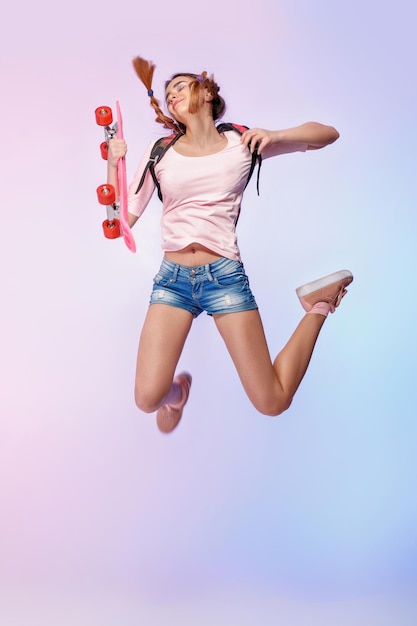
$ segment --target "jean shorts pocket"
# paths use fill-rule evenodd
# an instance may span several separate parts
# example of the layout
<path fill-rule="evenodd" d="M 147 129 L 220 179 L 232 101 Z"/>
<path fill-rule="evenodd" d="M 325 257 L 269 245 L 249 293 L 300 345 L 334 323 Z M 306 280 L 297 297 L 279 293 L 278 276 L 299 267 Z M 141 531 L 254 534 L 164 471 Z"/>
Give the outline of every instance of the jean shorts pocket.
<path fill-rule="evenodd" d="M 228 287 L 233 286 L 242 288 L 246 288 L 249 284 L 248 279 L 246 275 L 243 270 L 238 270 L 226 275 L 216 277 L 215 281 L 219 287 Z"/>
<path fill-rule="evenodd" d="M 154 285 L 163 286 L 161 287 L 169 285 L 171 283 L 171 279 L 167 276 L 163 276 L 163 275 L 159 273 L 153 278 Z"/>

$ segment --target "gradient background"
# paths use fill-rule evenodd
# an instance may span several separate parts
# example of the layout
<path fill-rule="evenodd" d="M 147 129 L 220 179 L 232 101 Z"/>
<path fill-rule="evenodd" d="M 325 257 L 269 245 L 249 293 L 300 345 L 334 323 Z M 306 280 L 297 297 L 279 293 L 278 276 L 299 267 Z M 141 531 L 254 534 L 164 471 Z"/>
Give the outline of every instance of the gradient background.
<path fill-rule="evenodd" d="M 44 0 L 8 6 L 0 41 L 2 146 L 1 155 L 3 234 L 1 243 L 0 544 L 0 622 L 6 626 L 158 626 L 163 625 L 406 626 L 417 623 L 417 409 L 415 376 L 416 146 L 415 22 L 410 1 L 383 4 L 376 1 L 245 0 L 199 4 L 188 1 L 143 3 L 126 0 L 63 4 Z M 96 201 L 95 188 L 105 180 L 105 165 L 97 152 L 103 133 L 94 123 L 94 108 L 120 100 L 124 114 L 130 179 L 149 140 L 161 134 L 143 88 L 133 72 L 131 58 L 140 54 L 157 62 L 154 90 L 162 98 L 164 80 L 176 71 L 213 71 L 228 105 L 227 120 L 268 128 L 285 128 L 311 119 L 335 125 L 341 140 L 323 151 L 271 159 L 263 164 L 260 199 L 252 183 L 246 195 L 238 231 L 242 254 L 274 354 L 281 348 L 303 313 L 293 291 L 301 283 L 342 268 L 350 268 L 356 278 L 340 310 L 325 325 L 310 368 L 289 412 L 278 418 L 260 417 L 247 400 L 211 319 L 202 315 L 195 323 L 179 366 L 192 372 L 195 380 L 184 420 L 168 438 L 157 431 L 154 416 L 141 415 L 132 401 L 137 342 L 153 278 L 161 258 L 159 231 L 160 204 L 155 198 L 134 231 L 139 253 L 132 255 L 121 241 L 109 242 L 101 236 L 102 211 Z"/>

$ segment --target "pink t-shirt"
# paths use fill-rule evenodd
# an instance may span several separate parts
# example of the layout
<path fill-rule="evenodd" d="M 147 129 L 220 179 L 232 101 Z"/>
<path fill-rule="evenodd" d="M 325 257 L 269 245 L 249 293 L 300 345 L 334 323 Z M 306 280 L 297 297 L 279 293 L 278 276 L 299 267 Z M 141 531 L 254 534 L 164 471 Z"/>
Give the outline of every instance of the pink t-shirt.
<path fill-rule="evenodd" d="M 235 227 L 251 162 L 251 155 L 247 147 L 243 146 L 240 135 L 234 131 L 226 131 L 225 135 L 228 141 L 227 146 L 221 151 L 211 155 L 196 157 L 181 156 L 173 145 L 155 167 L 155 173 L 160 185 L 163 199 L 163 208 L 161 221 L 162 237 L 162 250 L 167 251 L 178 251 L 193 243 L 198 243 L 224 257 L 235 260 L 240 260 L 240 256 Z M 148 147 L 138 168 L 129 190 L 128 199 L 128 211 L 139 218 L 149 203 L 155 189 L 155 185 L 149 170 L 146 175 L 144 184 L 138 194 L 135 193 L 151 152 L 153 141 Z M 280 143 L 264 150 L 262 154 L 263 158 L 307 149 L 307 143 Z"/>

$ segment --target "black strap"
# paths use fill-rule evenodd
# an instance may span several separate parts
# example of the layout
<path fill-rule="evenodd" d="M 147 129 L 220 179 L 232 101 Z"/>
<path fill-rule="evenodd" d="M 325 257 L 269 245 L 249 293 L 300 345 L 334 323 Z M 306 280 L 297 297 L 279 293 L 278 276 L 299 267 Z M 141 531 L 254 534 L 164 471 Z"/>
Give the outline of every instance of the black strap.
<path fill-rule="evenodd" d="M 258 161 L 257 186 L 257 192 L 260 196 L 259 188 L 259 184 L 260 170 L 262 162 L 262 157 L 257 151 L 257 147 L 256 145 L 252 155 L 252 159 L 250 168 L 244 190 L 249 183 L 256 165 Z M 247 130 L 249 130 L 249 127 L 242 125 L 235 124 L 231 123 L 220 123 L 217 127 L 218 132 L 221 133 L 233 130 L 241 135 Z M 250 148 L 250 142 L 249 144 L 249 150 Z"/>
<path fill-rule="evenodd" d="M 156 177 L 155 168 L 156 163 L 162 158 L 167 150 L 181 137 L 183 133 L 179 133 L 161 138 L 156 141 L 151 150 L 150 158 L 146 165 L 135 194 L 137 194 L 143 185 L 145 180 L 146 175 L 149 169 L 157 189 L 159 199 L 162 201 L 162 195 L 159 182 Z"/>

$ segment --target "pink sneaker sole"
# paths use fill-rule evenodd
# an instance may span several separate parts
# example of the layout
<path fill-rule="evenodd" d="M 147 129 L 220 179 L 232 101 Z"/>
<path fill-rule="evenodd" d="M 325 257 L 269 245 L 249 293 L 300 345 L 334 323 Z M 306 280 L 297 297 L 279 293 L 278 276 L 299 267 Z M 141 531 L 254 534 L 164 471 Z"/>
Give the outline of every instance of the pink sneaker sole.
<path fill-rule="evenodd" d="M 182 397 L 180 403 L 177 405 L 165 404 L 158 410 L 156 419 L 158 428 L 162 433 L 171 433 L 176 427 L 181 419 L 184 407 L 188 400 L 192 379 L 191 374 L 184 372 L 174 378 L 174 383 L 178 384 L 182 389 Z"/>
<path fill-rule="evenodd" d="M 314 305 L 320 302 L 327 302 L 330 306 L 330 311 L 334 312 L 335 308 L 338 307 L 342 299 L 347 292 L 346 288 L 353 280 L 353 274 L 348 270 L 342 270 L 306 284 L 296 289 L 297 295 L 305 311 L 308 312 L 312 309 Z"/>

